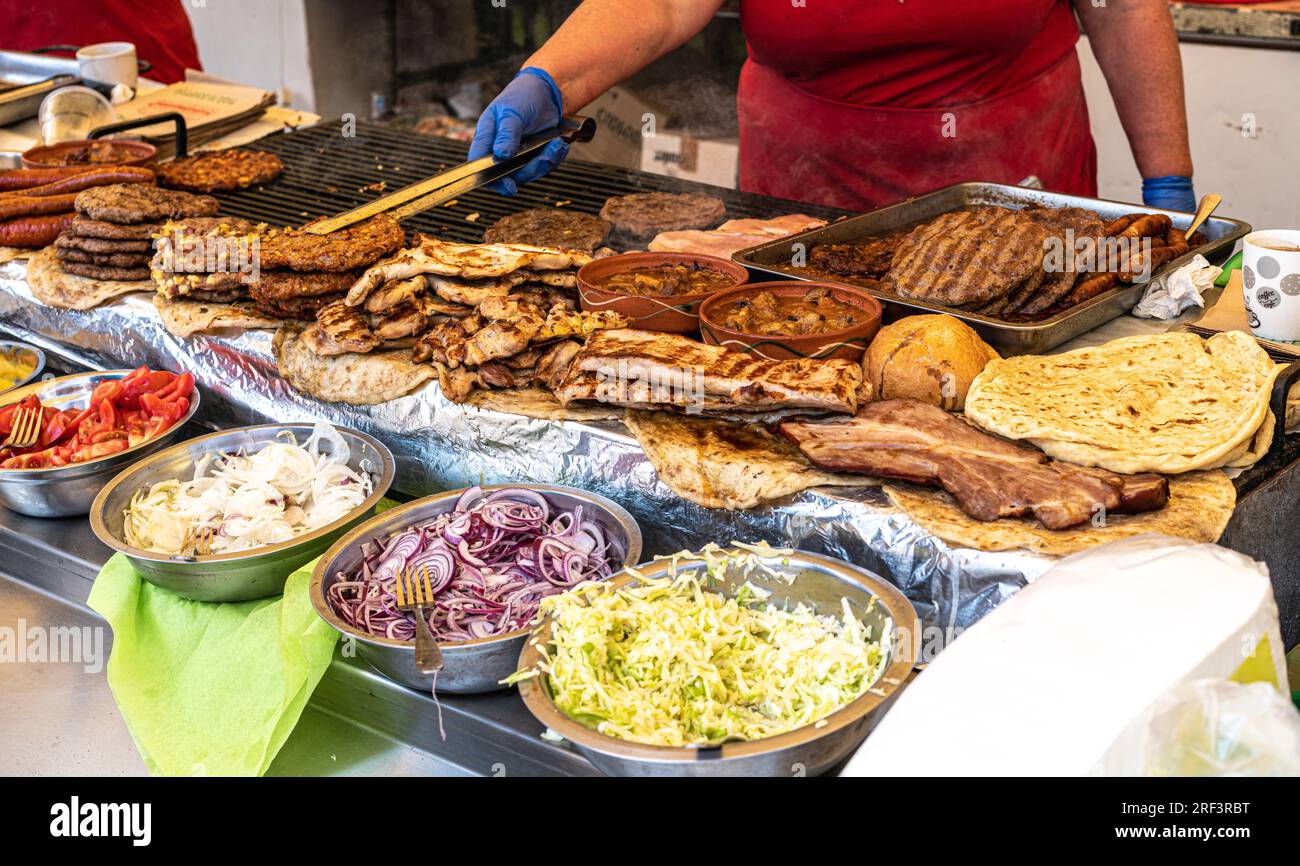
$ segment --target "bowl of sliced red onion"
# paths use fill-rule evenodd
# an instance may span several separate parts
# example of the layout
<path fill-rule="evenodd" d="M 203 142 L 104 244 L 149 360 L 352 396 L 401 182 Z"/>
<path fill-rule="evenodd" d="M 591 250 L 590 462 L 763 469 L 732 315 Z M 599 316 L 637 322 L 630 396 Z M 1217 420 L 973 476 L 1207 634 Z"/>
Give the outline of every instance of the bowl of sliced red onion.
<path fill-rule="evenodd" d="M 478 693 L 506 688 L 499 683 L 513 672 L 541 601 L 587 581 L 603 580 L 640 561 L 642 533 L 630 514 L 617 503 L 593 493 L 555 485 L 486 485 L 435 495 L 381 513 L 339 539 L 318 561 L 309 590 L 317 614 L 355 644 L 357 654 L 384 676 L 413 688 L 453 693 Z M 445 663 L 437 675 L 422 675 L 414 665 L 415 613 L 396 610 L 393 583 L 402 568 L 428 574 L 436 602 L 427 616 Z"/>

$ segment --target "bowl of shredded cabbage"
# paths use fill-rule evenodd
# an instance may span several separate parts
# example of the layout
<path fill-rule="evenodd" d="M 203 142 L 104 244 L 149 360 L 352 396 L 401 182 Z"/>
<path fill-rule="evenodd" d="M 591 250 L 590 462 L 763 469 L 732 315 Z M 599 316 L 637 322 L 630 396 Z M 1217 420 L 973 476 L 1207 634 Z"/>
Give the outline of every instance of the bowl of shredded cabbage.
<path fill-rule="evenodd" d="M 338 540 L 317 565 L 310 588 L 311 599 L 320 617 L 354 641 L 359 655 L 382 674 L 399 683 L 425 691 L 473 693 L 504 689 L 503 680 L 515 670 L 521 648 L 544 600 L 581 585 L 606 579 L 639 560 L 642 537 L 633 517 L 617 503 L 596 494 L 555 484 L 482 485 L 427 497 L 379 514 Z M 422 674 L 414 664 L 415 613 L 396 609 L 394 587 L 398 572 L 426 574 L 435 602 L 425 610 L 428 622 L 445 664 L 437 675 Z"/>
<path fill-rule="evenodd" d="M 517 683 L 527 708 L 548 728 L 548 735 L 569 741 L 598 768 L 609 775 L 810 775 L 824 772 L 857 748 L 913 669 L 912 641 L 920 626 L 910 602 L 888 582 L 848 563 L 817 554 L 738 542 L 660 558 L 601 583 L 587 584 L 541 602 L 542 621 L 524 648 L 511 683 Z"/>
<path fill-rule="evenodd" d="M 163 450 L 128 468 L 102 489 L 91 510 L 91 527 L 102 542 L 126 555 L 146 580 L 191 599 L 203 601 L 243 601 L 279 594 L 288 575 L 321 554 L 334 540 L 370 516 L 392 482 L 396 464 L 385 445 L 366 434 L 322 423 L 293 425 L 275 424 L 241 428 L 198 437 Z"/>

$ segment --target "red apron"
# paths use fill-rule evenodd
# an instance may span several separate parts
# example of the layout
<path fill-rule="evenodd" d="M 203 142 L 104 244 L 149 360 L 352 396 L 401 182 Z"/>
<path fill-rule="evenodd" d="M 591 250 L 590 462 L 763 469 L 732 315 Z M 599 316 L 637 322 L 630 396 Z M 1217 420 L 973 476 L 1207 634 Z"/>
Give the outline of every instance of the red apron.
<path fill-rule="evenodd" d="M 1096 151 L 1091 137 L 1077 54 L 1071 45 L 1061 58 L 1025 80 L 976 99 L 938 107 L 895 107 L 857 104 L 816 95 L 792 83 L 781 73 L 754 60 L 754 50 L 741 73 L 738 96 L 741 161 L 740 188 L 748 191 L 862 211 L 963 181 L 1015 182 L 1035 174 L 1047 189 L 1082 195 L 1096 195 Z"/>

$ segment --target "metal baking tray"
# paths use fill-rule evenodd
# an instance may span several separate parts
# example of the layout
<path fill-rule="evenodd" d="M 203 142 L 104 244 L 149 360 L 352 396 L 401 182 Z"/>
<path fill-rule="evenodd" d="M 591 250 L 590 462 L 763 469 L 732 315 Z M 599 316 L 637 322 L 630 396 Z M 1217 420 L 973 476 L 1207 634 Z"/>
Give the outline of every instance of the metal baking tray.
<path fill-rule="evenodd" d="M 48 93 L 57 88 L 80 83 L 78 63 L 75 59 L 51 56 L 39 53 L 16 51 L 0 51 L 0 127 L 37 115 L 40 104 Z"/>
<path fill-rule="evenodd" d="M 819 243 L 846 243 L 917 224 L 946 212 L 977 205 L 995 205 L 1017 209 L 1032 205 L 1088 208 L 1108 220 L 1136 212 L 1168 214 L 1175 228 L 1187 229 L 1194 215 L 1116 201 L 1054 193 L 1025 187 L 993 183 L 971 182 L 956 184 L 903 202 L 739 251 L 731 259 L 754 271 L 783 279 L 817 280 L 856 286 L 850 279 L 815 276 L 790 264 L 796 250 L 806 252 Z M 1024 323 L 1013 323 L 904 297 L 874 288 L 868 290 L 884 304 L 886 321 L 915 313 L 942 312 L 967 322 L 1003 355 L 1043 353 L 1130 311 L 1143 296 L 1145 284 L 1122 285 L 1043 321 Z M 1158 269 L 1151 275 L 1154 280 L 1191 260 L 1198 252 L 1214 264 L 1228 259 L 1236 242 L 1251 231 L 1251 225 L 1231 218 L 1211 217 L 1199 230 L 1210 240 Z"/>

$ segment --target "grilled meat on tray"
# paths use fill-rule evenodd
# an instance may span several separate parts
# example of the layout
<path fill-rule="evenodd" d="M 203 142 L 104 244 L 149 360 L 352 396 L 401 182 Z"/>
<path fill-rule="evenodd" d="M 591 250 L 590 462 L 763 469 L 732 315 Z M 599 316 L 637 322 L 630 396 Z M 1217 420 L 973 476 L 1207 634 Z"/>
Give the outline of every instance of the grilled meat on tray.
<path fill-rule="evenodd" d="M 1162 508 L 1168 497 L 1168 482 L 1163 476 L 1151 474 L 1127 476 L 1050 460 L 1041 452 L 986 433 L 935 406 L 912 399 L 896 399 L 867 404 L 854 418 L 782 422 L 780 432 L 796 444 L 815 466 L 832 471 L 858 473 L 941 487 L 954 497 L 962 511 L 976 519 L 989 521 L 1005 517 L 1019 517 L 1031 512 L 1048 529 L 1064 529 L 1089 522 L 1097 513 L 1134 513 Z"/>

